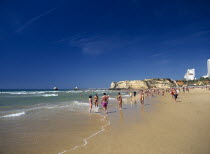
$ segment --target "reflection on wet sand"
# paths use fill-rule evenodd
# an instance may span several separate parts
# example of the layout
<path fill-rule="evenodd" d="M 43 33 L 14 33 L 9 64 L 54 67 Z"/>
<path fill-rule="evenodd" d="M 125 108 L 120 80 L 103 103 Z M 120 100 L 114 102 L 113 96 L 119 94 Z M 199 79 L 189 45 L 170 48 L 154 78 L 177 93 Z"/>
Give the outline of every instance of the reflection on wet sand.
<path fill-rule="evenodd" d="M 106 113 L 104 116 L 104 120 L 109 121 L 108 119 L 108 115 Z"/>
<path fill-rule="evenodd" d="M 124 117 L 122 109 L 119 113 L 120 113 L 120 120 L 123 121 L 124 121 Z"/>
<path fill-rule="evenodd" d="M 140 111 L 143 112 L 144 112 L 144 105 L 141 105 Z"/>

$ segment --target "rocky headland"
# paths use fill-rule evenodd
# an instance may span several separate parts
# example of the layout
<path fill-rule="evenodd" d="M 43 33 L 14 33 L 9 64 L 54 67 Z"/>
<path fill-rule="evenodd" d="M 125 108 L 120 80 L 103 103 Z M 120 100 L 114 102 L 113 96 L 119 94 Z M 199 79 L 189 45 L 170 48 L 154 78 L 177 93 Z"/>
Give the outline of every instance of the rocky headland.
<path fill-rule="evenodd" d="M 143 80 L 130 80 L 126 81 L 112 82 L 110 88 L 111 89 L 113 90 L 118 89 L 141 89 L 158 88 L 165 88 L 176 87 L 178 86 L 176 82 L 176 81 L 169 79 L 147 79 Z"/>

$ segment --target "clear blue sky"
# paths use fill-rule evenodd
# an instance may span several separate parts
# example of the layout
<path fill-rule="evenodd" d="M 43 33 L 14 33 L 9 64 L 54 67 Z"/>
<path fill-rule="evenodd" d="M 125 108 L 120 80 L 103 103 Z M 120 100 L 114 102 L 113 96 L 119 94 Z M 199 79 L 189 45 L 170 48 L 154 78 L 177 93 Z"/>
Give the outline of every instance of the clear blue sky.
<path fill-rule="evenodd" d="M 62 88 L 72 88 L 77 85 L 80 88 L 109 88 L 111 81 L 130 80 L 139 80 L 147 78 L 163 78 L 182 79 L 185 73 L 188 68 L 195 68 L 197 79 L 207 73 L 206 63 L 210 56 L 210 1 L 201 0 L 197 1 L 187 0 L 166 1 L 152 0 L 143 1 L 139 0 L 50 0 L 0 0 L 0 88 L 51 88 L 55 86 Z"/>

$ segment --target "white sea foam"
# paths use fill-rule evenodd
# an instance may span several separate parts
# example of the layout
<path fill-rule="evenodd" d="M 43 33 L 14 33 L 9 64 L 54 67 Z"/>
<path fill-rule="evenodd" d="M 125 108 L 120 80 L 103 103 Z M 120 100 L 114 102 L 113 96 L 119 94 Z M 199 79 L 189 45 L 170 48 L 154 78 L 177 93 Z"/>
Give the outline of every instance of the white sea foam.
<path fill-rule="evenodd" d="M 39 107 L 39 109 L 66 109 L 74 111 L 75 110 L 83 110 L 83 109 L 87 110 L 87 106 L 89 106 L 89 104 L 87 103 L 75 101 L 71 102 L 65 103 L 62 103 L 58 105 L 51 105 L 47 106 Z M 38 109 L 37 107 L 36 109 Z"/>
<path fill-rule="evenodd" d="M 66 91 L 66 93 L 82 93 L 84 91 Z"/>
<path fill-rule="evenodd" d="M 21 96 L 22 94 L 22 97 L 46 97 L 57 96 L 59 95 L 54 93 L 56 92 L 52 91 L 26 91 L 28 92 L 24 91 L 20 91 L 22 92 L 2 92 L 3 94 L 16 95 L 20 95 Z"/>
<path fill-rule="evenodd" d="M 92 108 L 91 112 L 95 113 L 94 112 L 96 113 L 99 112 L 99 107 L 97 107 L 93 105 Z"/>
<path fill-rule="evenodd" d="M 66 104 L 59 105 L 58 109 L 59 108 L 62 109 L 66 109 L 72 111 L 87 111 L 88 109 L 89 103 L 74 101 L 73 102 Z"/>
<path fill-rule="evenodd" d="M 47 93 L 55 93 L 64 92 L 66 91 L 42 91 L 40 92 Z"/>
<path fill-rule="evenodd" d="M 2 94 L 6 94 L 19 95 L 29 95 L 27 94 L 31 95 L 38 94 L 42 94 L 46 92 L 42 91 L 32 91 L 34 92 L 30 91 L 25 92 L 27 91 L 20 91 L 18 92 L 2 92 Z"/>
<path fill-rule="evenodd" d="M 17 112 L 19 113 L 15 113 L 7 115 L 1 116 L 5 118 L 10 117 L 17 117 L 25 114 L 25 112 Z"/>
<path fill-rule="evenodd" d="M 34 107 L 22 110 L 16 110 L 12 111 L 15 113 L 10 114 L 7 112 L 1 112 L 1 114 L 0 118 L 16 117 L 21 116 L 27 113 L 30 114 L 37 110 L 41 110 L 45 109 L 50 110 L 68 110 L 73 112 L 78 111 L 83 111 L 87 112 L 89 108 L 89 103 L 74 101 L 70 102 L 64 102 L 57 104 L 53 105 L 51 104 L 47 104 L 42 106 Z"/>
<path fill-rule="evenodd" d="M 45 95 L 40 95 L 44 97 L 58 96 L 58 94 L 43 94 Z"/>
<path fill-rule="evenodd" d="M 17 95 L 22 94 L 27 94 L 27 92 L 23 91 L 21 92 L 2 92 L 2 94 L 13 94 Z"/>
<path fill-rule="evenodd" d="M 122 97 L 130 97 L 130 95 L 122 95 Z"/>
<path fill-rule="evenodd" d="M 28 112 L 30 112 L 31 111 L 43 109 L 53 109 L 57 110 L 58 108 L 58 110 L 62 109 L 66 109 L 72 111 L 87 111 L 88 109 L 89 103 L 74 101 L 70 102 L 62 102 L 58 104 L 48 104 L 41 106 L 31 108 L 27 109 L 24 110 Z"/>
<path fill-rule="evenodd" d="M 112 100 L 116 100 L 116 98 L 111 98 L 111 97 L 108 99 Z"/>

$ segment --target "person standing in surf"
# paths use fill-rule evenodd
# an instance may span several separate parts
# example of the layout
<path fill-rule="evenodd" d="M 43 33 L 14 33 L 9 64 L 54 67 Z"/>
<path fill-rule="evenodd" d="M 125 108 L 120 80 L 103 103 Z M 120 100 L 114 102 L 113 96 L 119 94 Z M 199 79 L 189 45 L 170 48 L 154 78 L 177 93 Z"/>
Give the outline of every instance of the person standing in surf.
<path fill-rule="evenodd" d="M 90 102 L 89 112 L 91 113 L 93 103 L 92 100 L 92 95 L 89 95 L 89 104 Z"/>
<path fill-rule="evenodd" d="M 119 106 L 119 109 L 122 110 L 122 97 L 119 91 L 117 98 Z"/>
<path fill-rule="evenodd" d="M 129 94 L 131 99 L 132 99 L 132 92 L 129 93 L 131 94 Z"/>
<path fill-rule="evenodd" d="M 134 91 L 133 94 L 134 98 L 133 96 L 134 100 L 136 100 L 136 91 Z"/>
<path fill-rule="evenodd" d="M 143 90 L 141 90 L 140 95 L 140 101 L 143 106 L 144 104 L 144 94 Z"/>
<path fill-rule="evenodd" d="M 97 93 L 94 97 L 94 101 L 95 107 L 99 108 L 98 107 L 98 96 Z"/>
<path fill-rule="evenodd" d="M 101 103 L 103 108 L 105 112 L 106 115 L 108 113 L 107 110 L 108 101 L 109 95 L 106 95 L 106 93 L 102 93 L 105 95 L 103 97 L 102 95 Z"/>

